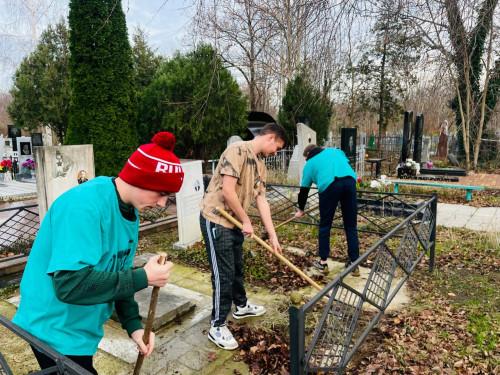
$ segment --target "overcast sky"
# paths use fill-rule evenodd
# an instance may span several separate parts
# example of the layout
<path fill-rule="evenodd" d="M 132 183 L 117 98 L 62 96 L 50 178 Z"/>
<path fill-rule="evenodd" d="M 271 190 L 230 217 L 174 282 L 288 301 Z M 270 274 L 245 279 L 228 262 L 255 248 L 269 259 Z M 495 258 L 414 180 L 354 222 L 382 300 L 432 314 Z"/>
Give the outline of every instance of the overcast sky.
<path fill-rule="evenodd" d="M 192 9 L 189 5 L 190 1 L 180 0 L 122 0 L 122 6 L 126 16 L 129 35 L 133 33 L 137 25 L 141 26 L 149 35 L 149 42 L 152 47 L 157 49 L 157 52 L 165 56 L 169 56 L 178 49 L 184 51 L 187 44 L 186 37 L 186 32 Z M 29 48 L 14 48 L 13 44 L 20 39 L 17 37 L 8 42 L 4 39 L 0 40 L 0 48 L 4 49 L 0 67 L 0 91 L 8 91 L 12 85 L 12 77 L 18 65 L 26 54 Z M 19 35 L 23 33 L 25 39 L 32 40 L 31 31 L 27 22 L 13 25 L 11 20 L 16 17 L 12 13 L 17 10 L 6 5 L 7 1 L 0 1 L 0 36 L 10 33 Z M 51 12 L 67 16 L 69 2 L 62 0 L 57 11 Z M 37 31 L 38 37 L 50 21 L 41 21 Z M 49 3 L 49 0 L 39 0 L 39 4 Z M 51 4 L 58 2 L 52 0 Z M 54 19 L 60 18 L 56 15 Z M 5 52 L 9 48 L 9 52 Z"/>

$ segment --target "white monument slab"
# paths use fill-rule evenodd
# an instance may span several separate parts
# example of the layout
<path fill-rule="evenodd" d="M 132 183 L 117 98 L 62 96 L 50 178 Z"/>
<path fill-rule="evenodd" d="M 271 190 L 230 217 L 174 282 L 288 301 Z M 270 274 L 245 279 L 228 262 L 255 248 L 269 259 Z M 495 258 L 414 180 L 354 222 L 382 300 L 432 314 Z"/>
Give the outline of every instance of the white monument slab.
<path fill-rule="evenodd" d="M 5 139 L 3 135 L 4 134 L 0 134 L 0 160 L 3 160 L 4 157 L 6 157 L 5 150 Z"/>
<path fill-rule="evenodd" d="M 10 138 L 4 138 L 4 151 L 3 156 L 8 157 L 13 157 L 13 152 L 12 139 Z"/>
<path fill-rule="evenodd" d="M 18 156 L 18 162 L 22 173 L 22 164 L 26 162 L 29 159 L 33 159 L 33 152 L 32 148 L 31 137 L 27 137 L 22 136 L 22 137 L 16 137 Z"/>
<path fill-rule="evenodd" d="M 295 145 L 293 151 L 291 159 L 290 159 L 288 167 L 287 176 L 288 183 L 297 185 L 300 184 L 300 173 L 299 160 L 302 156 L 302 154 L 299 155 L 299 150 L 298 145 Z"/>
<path fill-rule="evenodd" d="M 194 243 L 201 240 L 201 231 L 199 223 L 199 217 L 200 213 L 199 204 L 204 194 L 203 182 L 202 163 L 201 159 L 200 160 L 182 163 L 182 167 L 184 171 L 184 179 L 183 184 L 180 190 L 176 195 L 177 215 L 179 241 L 173 245 L 174 249 L 185 249 Z"/>
<path fill-rule="evenodd" d="M 56 198 L 66 191 L 77 185 L 95 177 L 93 149 L 93 145 L 72 145 L 70 146 L 49 146 L 35 147 L 35 155 L 37 183 L 37 192 L 40 220 L 41 223 L 44 216 Z"/>
<path fill-rule="evenodd" d="M 429 152 L 430 154 L 431 137 L 429 136 L 423 136 L 422 141 L 422 147 L 421 162 L 424 163 L 428 162 L 430 159 Z"/>
<path fill-rule="evenodd" d="M 232 136 L 227 140 L 227 146 L 228 146 L 233 143 L 235 142 L 242 141 L 242 138 L 236 135 Z"/>
<path fill-rule="evenodd" d="M 299 153 L 299 165 L 298 163 L 299 171 L 299 181 L 303 180 L 302 179 L 302 171 L 305 164 L 305 159 L 303 156 L 303 152 L 306 147 L 310 144 L 317 144 L 316 136 L 316 132 L 312 129 L 306 125 L 302 123 L 297 123 L 297 142 Z"/>

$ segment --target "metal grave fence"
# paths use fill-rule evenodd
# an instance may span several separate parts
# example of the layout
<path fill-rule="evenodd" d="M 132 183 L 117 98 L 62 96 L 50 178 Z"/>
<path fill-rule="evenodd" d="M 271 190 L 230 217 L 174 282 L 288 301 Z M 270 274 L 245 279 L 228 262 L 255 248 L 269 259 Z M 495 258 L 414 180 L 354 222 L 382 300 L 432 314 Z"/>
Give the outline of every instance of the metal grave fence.
<path fill-rule="evenodd" d="M 19 254 L 20 257 L 28 254 L 31 248 L 40 226 L 39 219 L 38 205 L 34 205 L 20 206 L 0 210 L 0 254 L 4 253 L 6 254 L 10 253 Z M 168 198 L 165 207 L 156 207 L 140 215 L 141 227 L 146 227 L 159 222 L 167 216 L 167 211 L 171 205 L 175 206 L 176 202 L 175 195 Z M 169 219 L 175 218 L 177 216 L 169 216 Z"/>
<path fill-rule="evenodd" d="M 12 332 L 38 350 L 46 355 L 55 362 L 55 365 L 44 370 L 35 371 L 29 373 L 35 375 L 40 374 L 83 375 L 91 375 L 91 373 L 76 363 L 52 348 L 14 323 L 4 316 L 0 314 L 0 324 L 12 331 Z M 0 352 L 0 375 L 11 375 L 13 374 L 4 358 Z"/>
<path fill-rule="evenodd" d="M 380 234 L 381 238 L 355 262 L 327 285 L 302 307 L 290 306 L 289 312 L 290 332 L 290 368 L 293 375 L 314 373 L 319 372 L 341 374 L 357 350 L 383 315 L 387 307 L 425 255 L 429 252 L 429 269 L 433 270 L 436 229 L 437 195 L 398 194 L 368 191 L 358 191 L 358 215 L 365 220 L 357 229 L 361 232 Z M 292 186 L 271 185 L 266 189 L 273 220 L 287 220 L 296 209 L 294 204 L 299 188 Z M 374 258 L 370 273 L 362 291 L 357 291 L 345 282 L 346 276 L 355 268 L 365 263 L 368 258 Z M 363 326 L 365 319 L 361 319 L 364 305 L 371 306 L 377 313 Z M 318 225 L 320 213 L 316 210 L 311 212 L 302 223 L 310 225 Z M 318 203 L 318 193 L 312 189 L 307 203 L 312 207 Z M 336 211 L 333 227 L 342 228 L 341 213 Z M 253 207 L 252 216 L 257 215 L 256 207 Z M 318 320 L 315 311 L 322 311 Z M 397 274 L 402 277 L 398 281 L 394 279 Z M 313 325 L 311 333 L 305 329 Z"/>

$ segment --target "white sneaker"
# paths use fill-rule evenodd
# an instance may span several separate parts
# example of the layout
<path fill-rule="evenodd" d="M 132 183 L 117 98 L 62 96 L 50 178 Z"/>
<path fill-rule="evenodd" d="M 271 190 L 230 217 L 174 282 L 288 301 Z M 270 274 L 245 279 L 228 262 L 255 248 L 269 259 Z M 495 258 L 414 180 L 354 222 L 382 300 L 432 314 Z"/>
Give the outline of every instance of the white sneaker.
<path fill-rule="evenodd" d="M 242 307 L 235 306 L 235 310 L 232 315 L 234 319 L 241 319 L 250 317 L 254 317 L 263 315 L 266 311 L 266 308 L 263 306 L 247 304 L 246 306 Z"/>
<path fill-rule="evenodd" d="M 232 334 L 226 326 L 216 327 L 211 326 L 208 336 L 209 340 L 213 342 L 220 348 L 227 350 L 233 350 L 238 347 L 238 343 L 234 338 Z"/>

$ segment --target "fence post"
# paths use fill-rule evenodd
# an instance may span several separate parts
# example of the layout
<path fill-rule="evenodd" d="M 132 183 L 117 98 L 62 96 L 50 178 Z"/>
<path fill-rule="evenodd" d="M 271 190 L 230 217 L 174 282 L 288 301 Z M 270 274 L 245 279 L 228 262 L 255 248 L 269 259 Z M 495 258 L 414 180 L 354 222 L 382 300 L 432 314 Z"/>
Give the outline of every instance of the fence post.
<path fill-rule="evenodd" d="M 429 271 L 432 272 L 434 268 L 435 248 L 436 235 L 437 219 L 437 205 L 438 197 L 437 193 L 433 193 L 433 199 L 431 203 L 431 210 L 434 217 L 434 220 L 433 225 L 431 229 L 431 233 L 430 240 L 432 244 L 430 248 L 429 259 Z"/>
<path fill-rule="evenodd" d="M 292 292 L 290 297 L 292 304 L 289 309 L 290 335 L 290 374 L 295 375 L 304 374 L 304 364 L 303 357 L 304 359 L 305 331 L 304 312 L 301 306 L 302 296 L 299 292 Z"/>

